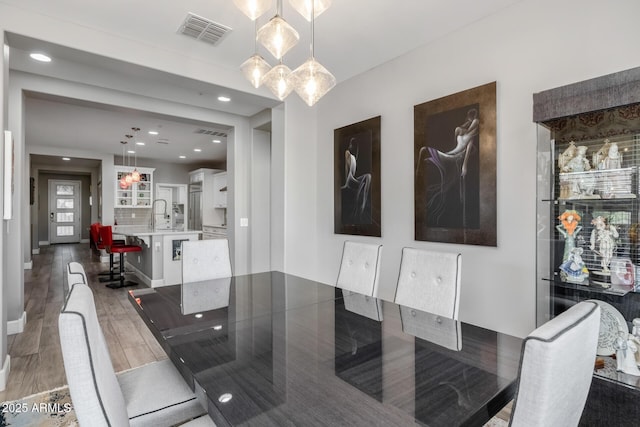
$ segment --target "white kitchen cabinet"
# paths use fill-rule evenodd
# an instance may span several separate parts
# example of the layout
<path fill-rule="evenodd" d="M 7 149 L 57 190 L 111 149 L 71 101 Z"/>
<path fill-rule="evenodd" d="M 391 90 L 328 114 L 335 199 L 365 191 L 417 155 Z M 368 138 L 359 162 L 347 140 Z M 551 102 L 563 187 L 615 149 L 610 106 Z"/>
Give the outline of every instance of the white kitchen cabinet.
<path fill-rule="evenodd" d="M 115 184 L 115 208 L 150 208 L 153 200 L 153 176 L 154 168 L 137 168 L 141 178 L 138 183 L 132 183 L 129 187 L 124 189 L 120 187 L 120 179 L 134 171 L 135 167 L 119 166 L 114 166 L 116 179 Z"/>
<path fill-rule="evenodd" d="M 227 171 L 221 172 L 214 175 L 213 179 L 214 195 L 213 193 L 214 207 L 217 208 L 227 208 Z"/>

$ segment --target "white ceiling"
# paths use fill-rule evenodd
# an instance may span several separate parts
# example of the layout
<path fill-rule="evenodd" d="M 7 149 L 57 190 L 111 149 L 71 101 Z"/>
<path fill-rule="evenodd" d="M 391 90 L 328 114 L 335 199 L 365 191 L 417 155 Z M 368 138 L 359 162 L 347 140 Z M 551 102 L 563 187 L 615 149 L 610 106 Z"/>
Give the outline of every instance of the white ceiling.
<path fill-rule="evenodd" d="M 146 44 L 160 53 L 171 52 L 240 73 L 239 65 L 254 52 L 254 24 L 237 9 L 231 0 L 114 0 L 107 2 L 88 2 L 84 0 L 0 0 L 2 5 L 59 20 L 61 25 L 76 24 L 121 38 Z M 349 0 L 333 0 L 332 6 L 317 19 L 315 25 L 315 56 L 341 82 L 510 6 L 521 0 L 405 0 L 395 1 Z M 193 157 L 196 145 L 204 150 L 201 156 L 225 156 L 219 147 L 213 146 L 208 138 L 196 136 L 193 132 L 196 127 L 225 131 L 225 124 L 194 123 L 174 117 L 158 117 L 144 112 L 119 110 L 77 101 L 32 94 L 27 97 L 27 144 L 30 137 L 60 147 L 97 147 L 102 152 L 122 153 L 118 143 L 132 125 L 147 130 L 158 126 L 171 143 L 161 148 L 145 134 L 145 142 L 155 147 L 144 156 L 174 162 L 180 152 Z M 117 72 L 134 79 L 144 77 L 145 84 L 156 82 L 162 88 L 171 80 L 171 85 L 206 95 L 189 101 L 193 106 L 206 99 L 208 108 L 249 116 L 279 103 L 264 89 L 254 90 L 248 83 L 244 92 L 156 71 L 22 36 L 13 35 L 8 38 L 10 46 L 23 54 L 11 55 L 11 68 L 34 73 L 55 75 L 64 71 L 54 69 L 56 58 L 81 67 L 95 67 Z M 233 29 L 217 47 L 176 33 L 188 12 L 192 12 Z M 292 68 L 300 64 L 309 56 L 310 25 L 284 0 L 283 15 L 300 33 L 301 41 L 284 60 Z M 55 57 L 49 69 L 26 59 L 26 52 L 34 49 L 47 51 Z M 230 94 L 232 102 L 223 104 L 212 101 L 221 91 Z M 272 9 L 257 20 L 260 26 L 275 13 L 275 0 Z M 276 62 L 262 49 L 261 53 L 272 65 Z"/>

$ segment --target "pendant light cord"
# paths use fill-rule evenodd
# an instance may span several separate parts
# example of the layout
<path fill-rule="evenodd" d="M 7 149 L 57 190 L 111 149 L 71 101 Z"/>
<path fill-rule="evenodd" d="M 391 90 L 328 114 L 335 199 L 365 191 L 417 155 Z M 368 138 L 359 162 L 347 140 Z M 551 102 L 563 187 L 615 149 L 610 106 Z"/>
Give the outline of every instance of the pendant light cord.
<path fill-rule="evenodd" d="M 311 58 L 314 58 L 314 31 L 315 11 L 315 0 L 311 0 L 311 43 L 310 48 Z"/>

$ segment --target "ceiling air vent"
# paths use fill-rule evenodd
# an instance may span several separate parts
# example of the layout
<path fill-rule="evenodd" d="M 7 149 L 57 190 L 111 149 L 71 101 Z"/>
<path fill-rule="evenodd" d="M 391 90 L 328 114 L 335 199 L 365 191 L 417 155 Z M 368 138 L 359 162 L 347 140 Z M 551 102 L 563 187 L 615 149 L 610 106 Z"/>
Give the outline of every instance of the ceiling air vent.
<path fill-rule="evenodd" d="M 200 128 L 195 130 L 194 133 L 198 134 L 202 134 L 214 136 L 223 137 L 228 137 L 227 133 L 223 132 L 205 129 Z"/>
<path fill-rule="evenodd" d="M 169 140 L 167 139 L 160 139 L 156 141 L 158 144 L 162 144 L 167 145 L 169 144 Z"/>
<path fill-rule="evenodd" d="M 189 12 L 178 32 L 185 35 L 216 46 L 232 29 L 224 25 L 212 21 Z"/>

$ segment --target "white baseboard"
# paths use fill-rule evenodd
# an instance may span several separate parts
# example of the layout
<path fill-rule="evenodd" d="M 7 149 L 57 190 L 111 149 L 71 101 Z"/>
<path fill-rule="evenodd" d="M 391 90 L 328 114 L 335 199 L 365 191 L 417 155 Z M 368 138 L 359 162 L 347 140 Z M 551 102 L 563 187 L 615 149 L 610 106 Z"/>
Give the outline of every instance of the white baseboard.
<path fill-rule="evenodd" d="M 48 246 L 50 245 L 49 241 L 40 241 L 38 242 L 39 246 Z"/>
<path fill-rule="evenodd" d="M 24 263 L 24 270 L 31 270 L 33 266 L 33 261 L 31 260 L 29 261 Z"/>
<path fill-rule="evenodd" d="M 21 316 L 18 320 L 7 321 L 7 335 L 14 335 L 23 332 L 27 321 L 27 315 L 25 310 Z"/>
<path fill-rule="evenodd" d="M 88 239 L 81 239 L 80 243 L 88 243 L 91 241 Z"/>
<path fill-rule="evenodd" d="M 8 380 L 10 371 L 10 356 L 7 354 L 4 362 L 0 371 L 0 391 L 5 391 Z"/>
<path fill-rule="evenodd" d="M 36 255 L 40 254 L 40 249 L 38 248 L 36 249 L 32 249 L 32 255 Z"/>

